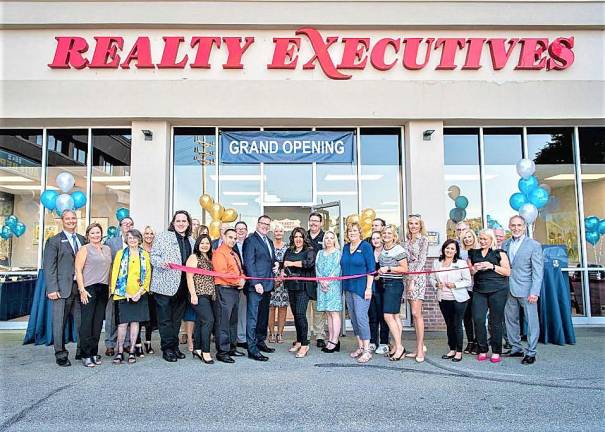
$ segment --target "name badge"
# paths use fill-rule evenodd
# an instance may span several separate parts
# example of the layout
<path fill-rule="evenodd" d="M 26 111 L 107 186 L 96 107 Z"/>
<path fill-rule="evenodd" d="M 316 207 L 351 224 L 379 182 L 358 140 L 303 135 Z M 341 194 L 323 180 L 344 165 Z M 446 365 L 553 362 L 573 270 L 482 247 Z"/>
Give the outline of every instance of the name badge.
<path fill-rule="evenodd" d="M 63 243 L 64 242 L 68 242 L 68 240 L 66 239 L 62 239 L 61 242 Z"/>
<path fill-rule="evenodd" d="M 361 250 L 357 250 L 356 253 L 360 253 L 361 255 L 362 251 Z"/>

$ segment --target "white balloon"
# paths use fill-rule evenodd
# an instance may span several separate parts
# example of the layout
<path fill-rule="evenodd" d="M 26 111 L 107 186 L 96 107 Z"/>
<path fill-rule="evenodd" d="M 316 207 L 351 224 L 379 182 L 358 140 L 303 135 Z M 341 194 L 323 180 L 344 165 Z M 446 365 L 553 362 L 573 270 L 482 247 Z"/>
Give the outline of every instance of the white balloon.
<path fill-rule="evenodd" d="M 527 224 L 533 224 L 536 219 L 537 219 L 538 215 L 538 210 L 535 205 L 530 203 L 526 203 L 519 208 L 519 215 L 523 217 L 525 220 Z"/>
<path fill-rule="evenodd" d="M 65 211 L 66 210 L 73 210 L 74 208 L 74 201 L 70 194 L 62 194 L 57 197 L 56 202 L 56 209 L 61 212 Z"/>
<path fill-rule="evenodd" d="M 544 183 L 545 184 L 541 184 L 540 187 L 547 191 L 550 196 L 551 192 L 551 188 L 548 184 Z"/>
<path fill-rule="evenodd" d="M 63 172 L 56 176 L 56 183 L 62 192 L 67 193 L 72 189 L 75 183 L 75 179 L 74 179 L 73 175 L 67 172 Z"/>
<path fill-rule="evenodd" d="M 528 159 L 521 159 L 516 165 L 516 169 L 518 174 L 523 178 L 527 178 L 531 176 L 535 173 L 535 168 L 536 170 L 535 164 L 532 160 Z"/>

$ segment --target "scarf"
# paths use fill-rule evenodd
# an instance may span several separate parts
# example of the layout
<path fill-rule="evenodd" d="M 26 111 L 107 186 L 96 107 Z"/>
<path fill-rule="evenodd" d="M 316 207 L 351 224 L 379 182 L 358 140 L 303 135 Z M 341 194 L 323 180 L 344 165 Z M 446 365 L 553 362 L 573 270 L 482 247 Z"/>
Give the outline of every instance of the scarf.
<path fill-rule="evenodd" d="M 125 298 L 126 295 L 126 291 L 128 275 L 129 260 L 130 254 L 130 250 L 127 246 L 123 251 L 120 263 L 120 267 L 117 279 L 115 293 L 115 294 Z M 138 281 L 139 286 L 142 286 L 144 281 L 146 277 L 146 259 L 144 255 L 144 251 L 139 247 L 139 257 L 140 273 L 140 277 Z"/>

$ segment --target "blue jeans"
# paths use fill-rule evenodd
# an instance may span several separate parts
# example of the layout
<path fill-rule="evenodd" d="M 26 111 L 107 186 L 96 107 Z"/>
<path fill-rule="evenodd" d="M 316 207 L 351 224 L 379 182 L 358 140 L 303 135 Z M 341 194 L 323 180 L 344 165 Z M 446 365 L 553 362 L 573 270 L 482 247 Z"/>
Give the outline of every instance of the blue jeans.
<path fill-rule="evenodd" d="M 370 340 L 371 337 L 369 323 L 369 318 L 368 313 L 371 301 L 370 300 L 366 300 L 354 293 L 345 290 L 345 298 L 355 336 L 357 336 L 362 340 Z"/>

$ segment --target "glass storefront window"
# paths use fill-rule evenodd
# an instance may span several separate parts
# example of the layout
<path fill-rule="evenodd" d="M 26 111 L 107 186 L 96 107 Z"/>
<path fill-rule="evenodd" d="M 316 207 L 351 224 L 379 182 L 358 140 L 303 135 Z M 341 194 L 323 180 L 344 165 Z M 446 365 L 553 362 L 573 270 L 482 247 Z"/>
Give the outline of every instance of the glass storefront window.
<path fill-rule="evenodd" d="M 96 222 L 101 224 L 105 236 L 109 226 L 119 226 L 116 217 L 116 211 L 120 208 L 130 208 L 130 174 L 131 152 L 131 129 L 92 129 L 92 137 L 93 152 L 92 157 L 92 196 L 90 201 L 91 209 L 91 223 Z"/>
<path fill-rule="evenodd" d="M 578 209 L 576 192 L 575 171 L 572 136 L 573 128 L 528 128 L 527 132 L 528 146 L 528 158 L 534 161 L 536 165 L 535 175 L 541 184 L 546 184 L 550 190 L 550 200 L 548 205 L 541 210 L 540 214 L 533 227 L 533 237 L 543 244 L 551 244 L 564 245 L 567 250 L 570 266 L 579 265 L 580 257 L 578 218 Z"/>
<path fill-rule="evenodd" d="M 455 238 L 455 224 L 449 218 L 450 209 L 455 208 L 455 203 L 448 195 L 448 189 L 457 186 L 460 190 L 460 195 L 468 198 L 468 203 L 465 220 L 473 229 L 478 230 L 482 228 L 482 215 L 479 147 L 479 128 L 445 128 L 444 133 L 444 178 L 445 188 L 444 193 L 445 207 L 447 212 L 444 219 L 447 220 L 447 238 Z"/>
<path fill-rule="evenodd" d="M 519 191 L 517 183 L 519 179 L 516 169 L 517 162 L 523 158 L 522 129 L 518 128 L 484 128 L 483 133 L 484 163 L 485 211 L 489 229 L 499 225 L 508 231 L 508 221 L 511 216 L 516 213 L 509 205 L 509 199 L 512 194 Z"/>
<path fill-rule="evenodd" d="M 378 217 L 382 218 L 390 224 L 401 225 L 401 219 L 401 147 L 401 129 L 362 128 L 360 132 L 361 162 L 361 196 L 362 200 L 361 207 L 374 209 Z"/>
<path fill-rule="evenodd" d="M 215 195 L 217 178 L 216 161 L 217 150 L 215 132 L 215 128 L 174 128 L 174 199 L 173 203 L 174 210 L 183 209 L 189 211 L 192 217 L 200 220 L 202 224 L 208 225 L 211 220 L 210 215 L 202 209 L 199 203 L 200 196 L 206 193 L 216 199 Z"/>
<path fill-rule="evenodd" d="M 24 232 L 18 236 L 12 232 L 10 238 L 0 238 L 0 271 L 7 271 L 11 270 L 20 271 L 37 270 L 38 261 L 39 223 L 42 151 L 43 137 L 41 130 L 12 130 L 6 129 L 0 131 L 0 219 L 3 227 L 9 216 L 14 215 L 25 228 Z M 16 233 L 23 231 L 23 227 L 15 228 Z"/>

